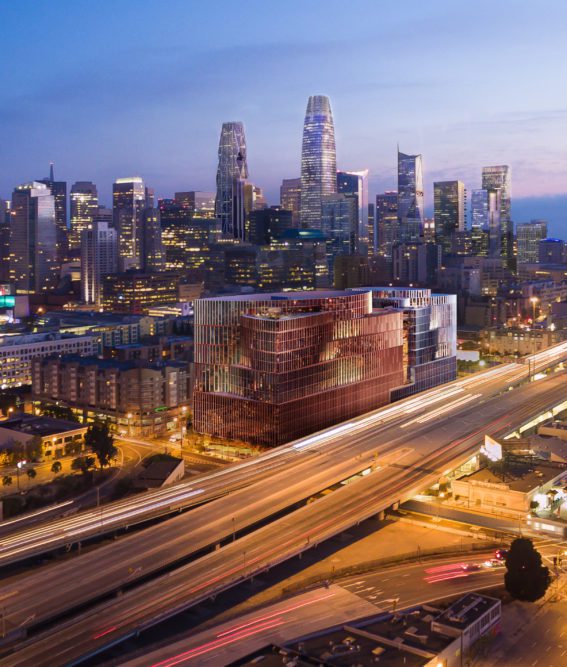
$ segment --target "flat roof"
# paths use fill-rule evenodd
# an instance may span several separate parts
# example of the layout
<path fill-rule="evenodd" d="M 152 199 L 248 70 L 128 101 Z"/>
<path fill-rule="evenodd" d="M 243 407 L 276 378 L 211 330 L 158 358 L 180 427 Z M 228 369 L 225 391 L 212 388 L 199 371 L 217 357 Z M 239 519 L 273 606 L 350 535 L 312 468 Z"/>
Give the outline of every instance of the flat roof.
<path fill-rule="evenodd" d="M 291 301 L 346 297 L 351 297 L 358 293 L 353 290 L 340 290 L 334 291 L 329 290 L 325 291 L 309 291 L 287 292 L 263 293 L 256 293 L 231 295 L 199 299 L 199 301 L 273 301 Z M 357 291 L 364 292 L 364 288 Z"/>
<path fill-rule="evenodd" d="M 0 423 L 0 429 L 6 429 L 35 436 L 43 437 L 66 432 L 87 428 L 87 426 L 81 423 L 44 416 L 39 416 L 22 413 L 17 413 L 9 419 Z"/>
<path fill-rule="evenodd" d="M 481 482 L 498 485 L 506 485 L 511 490 L 526 493 L 562 475 L 567 473 L 567 465 L 538 460 L 524 464 L 520 463 L 507 465 L 503 475 L 492 468 L 484 467 L 463 477 L 458 481 L 473 482 Z"/>
<path fill-rule="evenodd" d="M 453 604 L 440 615 L 440 617 L 435 622 L 461 630 L 465 629 L 475 622 L 489 610 L 499 605 L 500 601 L 494 598 L 474 593 L 470 593 L 465 595 Z"/>

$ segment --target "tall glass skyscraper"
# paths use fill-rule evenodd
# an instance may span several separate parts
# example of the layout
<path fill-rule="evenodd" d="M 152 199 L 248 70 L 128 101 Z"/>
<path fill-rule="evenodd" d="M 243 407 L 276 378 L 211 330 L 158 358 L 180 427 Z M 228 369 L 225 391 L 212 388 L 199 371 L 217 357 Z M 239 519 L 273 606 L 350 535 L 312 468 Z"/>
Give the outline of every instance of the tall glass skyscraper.
<path fill-rule="evenodd" d="M 399 242 L 398 198 L 398 193 L 395 191 L 387 191 L 376 196 L 375 220 L 375 224 L 377 244 L 377 254 L 384 257 L 390 262 L 392 261 L 392 249 L 395 244 Z"/>
<path fill-rule="evenodd" d="M 302 228 L 321 228 L 321 202 L 324 195 L 333 194 L 337 192 L 336 154 L 334 127 L 329 97 L 324 96 L 310 96 L 308 102 L 304 124 L 301 163 L 301 209 L 300 218 Z"/>
<path fill-rule="evenodd" d="M 147 194 L 142 177 L 118 178 L 113 185 L 113 225 L 118 234 L 119 252 L 119 267 L 122 272 L 134 268 L 140 269 L 140 250 L 141 218 L 143 210 L 147 207 Z"/>
<path fill-rule="evenodd" d="M 418 242 L 423 235 L 424 213 L 424 199 L 423 176 L 422 155 L 406 155 L 398 151 L 398 214 L 400 238 L 401 242 Z"/>
<path fill-rule="evenodd" d="M 368 169 L 357 171 L 337 171 L 337 192 L 345 195 L 354 199 L 356 204 L 357 214 L 357 221 L 354 242 L 353 253 L 362 254 L 367 254 L 368 250 Z"/>
<path fill-rule="evenodd" d="M 465 231 L 465 221 L 466 193 L 464 183 L 457 180 L 455 181 L 434 182 L 434 207 L 435 235 L 437 242 L 441 245 L 444 254 L 452 253 L 453 239 L 457 233 Z"/>
<path fill-rule="evenodd" d="M 69 248 L 72 250 L 80 249 L 82 232 L 92 224 L 98 211 L 98 195 L 96 185 L 91 182 L 75 182 L 72 187 L 70 193 L 70 218 L 71 226 L 69 238 Z"/>
<path fill-rule="evenodd" d="M 493 194 L 493 197 L 498 200 L 498 218 L 500 230 L 500 237 L 499 244 L 495 238 L 496 230 L 494 230 L 493 238 L 491 239 L 492 255 L 500 254 L 507 262 L 509 268 L 513 268 L 514 259 L 513 236 L 513 226 L 511 218 L 511 174 L 510 167 L 506 165 L 483 167 L 482 172 L 482 188 Z"/>
<path fill-rule="evenodd" d="M 244 126 L 242 122 L 227 122 L 222 125 L 218 151 L 218 165 L 216 181 L 217 187 L 215 205 L 216 216 L 220 223 L 223 234 L 237 238 L 244 239 L 244 220 L 241 212 L 242 207 L 238 204 L 243 198 L 236 195 L 243 190 L 243 183 L 248 177 L 248 171 L 246 145 Z"/>
<path fill-rule="evenodd" d="M 516 228 L 517 238 L 517 264 L 534 263 L 539 263 L 539 242 L 547 238 L 547 222 L 544 220 L 533 220 L 529 223 L 519 223 Z"/>

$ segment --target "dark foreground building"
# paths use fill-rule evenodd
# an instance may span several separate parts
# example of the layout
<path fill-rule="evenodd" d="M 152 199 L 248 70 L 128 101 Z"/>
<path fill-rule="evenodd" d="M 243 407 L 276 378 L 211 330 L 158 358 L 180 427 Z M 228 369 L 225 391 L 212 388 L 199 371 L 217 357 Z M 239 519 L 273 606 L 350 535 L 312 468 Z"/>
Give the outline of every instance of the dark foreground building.
<path fill-rule="evenodd" d="M 404 383 L 403 338 L 403 312 L 396 309 L 372 311 L 372 293 L 368 292 L 320 292 L 261 294 L 203 299 L 195 301 L 195 362 L 194 427 L 198 432 L 270 446 L 284 443 L 379 407 L 389 402 L 391 390 Z"/>

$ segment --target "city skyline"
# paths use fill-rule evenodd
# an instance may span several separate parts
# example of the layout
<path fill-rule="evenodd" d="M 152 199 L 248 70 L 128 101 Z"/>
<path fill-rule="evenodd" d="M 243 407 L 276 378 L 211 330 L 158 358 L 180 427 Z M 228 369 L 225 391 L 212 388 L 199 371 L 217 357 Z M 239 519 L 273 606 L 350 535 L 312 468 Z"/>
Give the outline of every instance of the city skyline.
<path fill-rule="evenodd" d="M 510 164 L 514 173 L 513 222 L 548 218 L 551 234 L 564 235 L 563 219 L 567 201 L 562 175 L 567 169 L 563 133 L 565 95 L 551 80 L 560 74 L 560 28 L 566 10 L 558 2 L 550 4 L 544 16 L 527 3 L 498 3 L 463 3 L 451 10 L 437 1 L 405 12 L 388 3 L 360 3 L 360 11 L 344 15 L 333 2 L 322 15 L 314 4 L 301 9 L 305 20 L 292 27 L 295 3 L 276 13 L 253 2 L 245 3 L 233 31 L 223 28 L 213 35 L 213 9 L 172 3 L 175 22 L 149 3 L 141 3 L 139 12 L 124 3 L 110 16 L 103 12 L 79 30 L 74 29 L 85 4 L 80 1 L 66 11 L 45 12 L 25 3 L 0 9 L 7 36 L 7 63 L 0 73 L 6 96 L 0 111 L 4 133 L 4 165 L 0 172 L 0 195 L 8 198 L 15 184 L 41 178 L 54 160 L 57 177 L 68 182 L 90 180 L 98 186 L 102 202 L 108 205 L 113 180 L 138 173 L 163 197 L 177 190 L 213 190 L 219 127 L 235 117 L 245 123 L 253 181 L 265 190 L 269 202 L 276 203 L 281 179 L 299 177 L 303 109 L 308 95 L 328 94 L 334 110 L 339 170 L 370 169 L 370 195 L 395 187 L 395 148 L 424 155 L 426 211 L 432 211 L 433 181 L 461 179 L 469 190 L 479 188 L 482 165 Z M 144 51 L 130 37 L 101 54 L 98 48 L 104 35 L 118 33 L 128 20 L 146 32 L 146 24 L 154 25 Z M 497 89 L 488 73 L 494 52 L 487 47 L 497 34 L 506 76 Z M 538 49 L 530 49 L 533 21 L 550 36 Z M 33 37 L 24 47 L 14 26 L 24 19 Z M 419 69 L 409 75 L 408 60 L 420 49 Z M 31 65 L 48 54 L 50 73 Z M 221 67 L 229 50 L 236 64 L 224 72 Z M 188 45 L 183 30 L 200 23 L 203 33 L 193 30 Z M 254 41 L 249 30 L 238 31 L 254 14 Z M 454 50 L 454 62 L 449 66 L 443 58 L 446 49 Z M 486 23 L 482 14 L 490 9 L 492 21 Z M 167 27 L 167 48 L 159 37 Z M 362 12 L 369 17 L 365 23 L 358 20 Z M 73 60 L 64 55 L 75 47 Z M 315 18 L 321 33 L 313 33 Z"/>

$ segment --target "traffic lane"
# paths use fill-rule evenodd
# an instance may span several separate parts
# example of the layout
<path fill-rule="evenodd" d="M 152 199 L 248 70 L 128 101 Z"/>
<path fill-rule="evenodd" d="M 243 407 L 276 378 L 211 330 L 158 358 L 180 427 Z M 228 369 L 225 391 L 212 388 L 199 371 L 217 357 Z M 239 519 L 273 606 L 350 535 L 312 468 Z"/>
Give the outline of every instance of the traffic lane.
<path fill-rule="evenodd" d="M 132 573 L 141 572 L 142 570 L 140 565 L 131 566 L 133 569 L 128 570 L 127 578 L 129 578 Z M 460 425 L 462 426 L 462 420 L 458 420 L 460 421 L 453 422 L 453 428 L 454 428 Z M 25 599 L 25 596 L 20 595 L 17 599 L 21 600 Z M 87 582 L 87 586 L 92 586 L 93 582 Z M 60 590 L 58 590 L 57 595 L 58 597 L 60 594 Z M 498 406 L 499 405 L 503 402 L 499 402 Z M 25 621 L 26 616 L 24 616 Z"/>
<path fill-rule="evenodd" d="M 186 664 L 213 665 L 228 664 L 257 650 L 270 643 L 282 644 L 304 634 L 317 632 L 330 626 L 344 623 L 376 613 L 374 606 L 338 587 L 332 585 L 328 588 L 321 588 L 301 594 L 194 635 L 122 664 L 128 667 L 169 667 Z"/>
<path fill-rule="evenodd" d="M 163 620 L 186 606 L 188 600 L 195 604 L 219 590 L 218 582 L 231 580 L 235 584 L 260 566 L 265 567 L 284 559 L 281 552 L 294 547 L 304 547 L 309 541 L 311 526 L 305 523 L 305 510 L 313 507 L 324 521 L 323 528 L 332 533 L 336 530 L 332 527 L 340 514 L 344 525 L 339 523 L 336 532 L 340 532 L 359 508 L 362 500 L 374 503 L 376 494 L 369 483 L 373 477 L 369 476 L 295 513 L 296 516 L 287 517 L 261 529 L 168 575 L 127 593 L 115 602 L 101 605 L 76 618 L 73 624 L 66 624 L 58 630 L 53 630 L 48 637 L 39 637 L 12 656 L 19 663 L 48 664 L 55 642 L 59 658 L 65 663 L 80 655 L 90 654 L 95 648 L 116 642 L 118 637 L 124 637 L 147 625 L 149 619 L 159 618 Z M 361 485 L 365 487 L 365 495 L 361 494 Z M 352 492 L 355 486 L 359 487 L 357 493 Z M 332 506 L 325 501 L 333 499 Z M 323 531 L 317 538 L 325 536 Z"/>
<path fill-rule="evenodd" d="M 144 565 L 139 562 L 139 556 L 135 560 L 128 565 L 129 561 L 121 559 L 119 563 L 119 576 L 118 581 L 130 581 L 133 576 L 144 573 Z M 35 601 L 31 606 L 29 598 L 21 593 L 18 597 L 19 604 L 12 614 L 12 617 L 22 622 L 32 613 L 37 613 L 38 604 Z M 73 588 L 69 592 L 70 599 L 83 599 L 79 596 L 85 594 L 85 588 L 93 587 L 98 573 L 95 571 L 92 579 L 85 581 L 83 586 Z M 65 587 L 65 583 L 71 580 L 71 578 L 57 581 L 57 578 L 52 576 L 49 581 L 53 580 L 54 597 L 61 591 L 61 586 Z M 42 581 L 38 580 L 32 587 L 34 601 L 38 599 L 35 593 Z M 452 421 L 452 428 L 455 429 L 462 425 L 463 420 Z M 49 610 L 53 611 L 54 606 L 52 603 L 48 605 Z M 93 556 L 97 559 L 100 552 L 93 552 Z M 80 568 L 81 563 L 77 562 L 81 559 L 76 559 L 76 565 Z M 501 406 L 501 401 L 497 406 L 491 406 L 495 411 L 498 406 Z M 74 569 L 75 563 L 71 562 L 71 568 Z M 77 575 L 72 579 L 77 581 Z M 433 428 L 430 424 L 427 429 Z M 25 586 L 25 580 L 22 585 Z M 78 574 L 77 570 L 74 574 Z M 40 579 L 44 579 L 41 575 Z"/>

